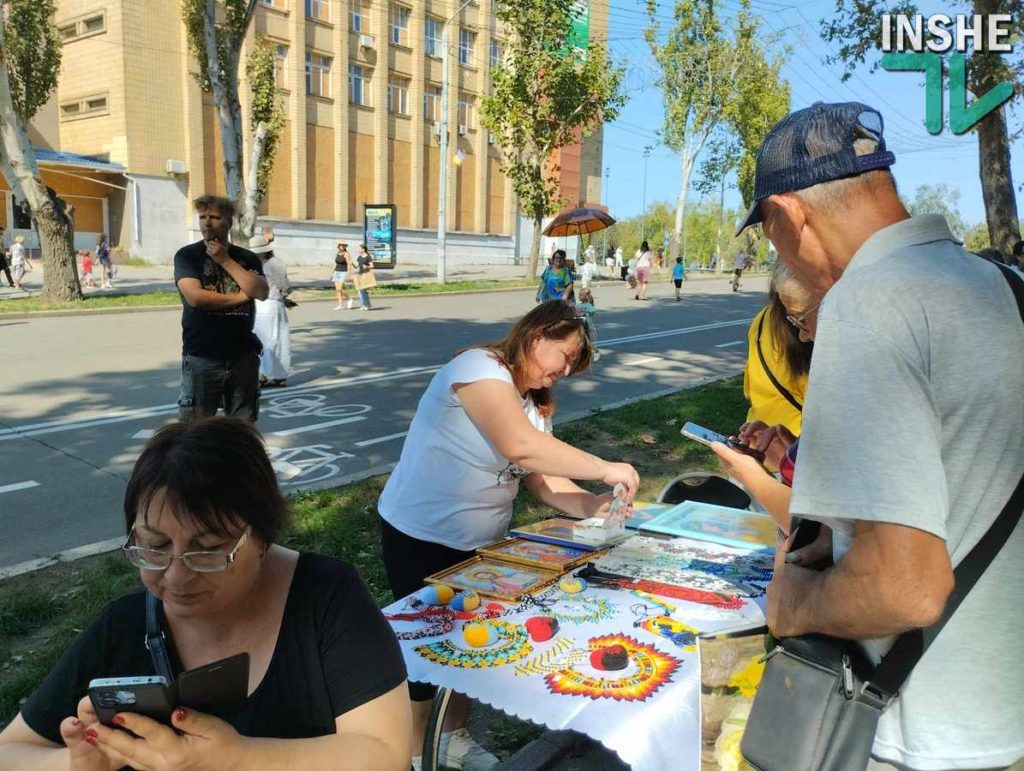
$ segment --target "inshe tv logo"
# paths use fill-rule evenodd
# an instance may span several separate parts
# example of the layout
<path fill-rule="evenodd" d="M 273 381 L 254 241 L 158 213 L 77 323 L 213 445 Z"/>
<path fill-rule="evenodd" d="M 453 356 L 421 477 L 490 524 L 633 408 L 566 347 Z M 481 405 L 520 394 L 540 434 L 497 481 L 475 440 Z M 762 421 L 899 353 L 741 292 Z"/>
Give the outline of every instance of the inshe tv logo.
<path fill-rule="evenodd" d="M 966 54 L 977 49 L 1008 54 L 1011 50 L 1011 16 L 1007 14 L 949 16 L 945 14 L 936 14 L 929 17 L 883 14 L 881 18 L 882 46 L 882 67 L 890 71 L 920 71 L 925 73 L 926 108 L 925 127 L 933 135 L 940 134 L 943 128 L 942 87 L 944 63 L 943 54 L 949 53 L 948 69 L 949 87 L 949 126 L 954 134 L 963 134 L 1012 97 L 1013 84 L 1004 80 L 967 105 L 966 70 Z"/>

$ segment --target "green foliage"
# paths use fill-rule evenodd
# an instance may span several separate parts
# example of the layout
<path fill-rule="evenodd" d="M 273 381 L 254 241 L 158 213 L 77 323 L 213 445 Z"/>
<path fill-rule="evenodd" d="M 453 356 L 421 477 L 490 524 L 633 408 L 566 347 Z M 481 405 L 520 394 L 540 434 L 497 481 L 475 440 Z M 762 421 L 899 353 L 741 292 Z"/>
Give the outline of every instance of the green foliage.
<path fill-rule="evenodd" d="M 247 29 L 255 9 L 256 0 L 219 0 L 218 4 L 223 7 L 223 21 L 214 28 L 220 69 L 220 74 L 229 81 L 237 79 L 238 63 L 238 54 Z M 206 53 L 204 27 L 204 8 L 209 0 L 181 0 L 182 5 L 181 16 L 186 29 L 189 50 L 195 58 L 199 67 L 196 77 L 203 91 L 209 93 L 213 90 L 210 78 L 208 59 Z"/>
<path fill-rule="evenodd" d="M 908 211 L 913 215 L 929 213 L 936 213 L 944 216 L 953 234 L 962 239 L 968 229 L 957 207 L 960 197 L 959 189 L 950 187 L 944 183 L 934 185 L 924 184 L 917 188 L 914 199 L 907 204 Z"/>
<path fill-rule="evenodd" d="M 12 99 L 15 110 L 27 123 L 48 100 L 57 83 L 60 68 L 62 49 L 58 34 L 51 21 L 56 8 L 56 0 L 7 0 L 1 4 L 6 16 L 5 47 L 2 53 L 7 64 Z"/>
<path fill-rule="evenodd" d="M 275 47 L 262 37 L 257 39 L 246 65 L 246 74 L 251 90 L 250 122 L 253 127 L 264 123 L 267 132 L 257 174 L 257 199 L 262 201 L 266 194 L 280 140 L 285 118 L 285 109 L 276 84 L 275 69 Z"/>
<path fill-rule="evenodd" d="M 593 133 L 603 120 L 614 120 L 625 100 L 618 90 L 625 70 L 609 61 L 604 47 L 592 45 L 583 50 L 564 47 L 571 28 L 573 0 L 496 0 L 495 12 L 509 34 L 504 60 L 491 68 L 492 91 L 481 100 L 481 122 L 495 139 L 502 155 L 504 170 L 520 200 L 522 208 L 538 222 L 546 214 L 554 213 L 560 205 L 557 170 L 550 162 L 552 152 Z"/>
<path fill-rule="evenodd" d="M 977 252 L 991 246 L 987 224 L 982 222 L 974 225 L 967 229 L 963 237 L 965 248 L 970 251 Z"/>

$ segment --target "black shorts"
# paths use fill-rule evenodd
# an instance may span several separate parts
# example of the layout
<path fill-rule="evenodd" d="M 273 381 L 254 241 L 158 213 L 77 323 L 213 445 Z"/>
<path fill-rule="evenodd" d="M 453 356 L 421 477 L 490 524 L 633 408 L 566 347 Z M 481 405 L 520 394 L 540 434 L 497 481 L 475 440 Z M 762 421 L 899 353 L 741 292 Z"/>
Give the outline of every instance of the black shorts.
<path fill-rule="evenodd" d="M 678 289 L 681 288 L 682 283 L 682 279 L 673 279 L 674 286 Z"/>
<path fill-rule="evenodd" d="M 742 275 L 744 269 L 742 268 L 737 268 L 735 269 L 734 270 L 734 275 L 738 277 Z"/>

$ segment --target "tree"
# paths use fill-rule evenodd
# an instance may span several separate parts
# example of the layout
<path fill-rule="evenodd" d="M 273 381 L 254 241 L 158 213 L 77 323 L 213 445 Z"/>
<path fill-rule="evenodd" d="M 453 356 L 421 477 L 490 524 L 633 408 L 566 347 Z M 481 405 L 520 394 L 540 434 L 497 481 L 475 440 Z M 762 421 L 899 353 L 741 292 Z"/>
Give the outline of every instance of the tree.
<path fill-rule="evenodd" d="M 715 160 L 704 166 L 704 183 L 714 188 L 747 151 L 756 152 L 753 141 L 761 142 L 749 113 L 759 110 L 760 100 L 744 105 L 741 101 L 767 86 L 772 92 L 766 103 L 774 109 L 781 98 L 788 108 L 788 91 L 778 85 L 778 64 L 770 65 L 765 61 L 765 47 L 758 42 L 759 22 L 749 12 L 749 0 L 741 0 L 741 8 L 734 20 L 725 23 L 719 15 L 716 0 L 677 0 L 673 13 L 674 25 L 662 40 L 654 0 L 647 0 L 649 22 L 645 38 L 660 69 L 660 81 L 664 103 L 663 141 L 680 159 L 681 181 L 669 254 L 672 260 L 678 255 L 686 217 L 686 205 L 693 175 L 702 152 L 709 147 Z M 769 72 L 775 79 L 770 84 L 763 79 Z M 743 136 L 736 133 L 737 124 L 744 128 Z"/>
<path fill-rule="evenodd" d="M 935 185 L 923 184 L 917 188 L 914 199 L 907 204 L 908 211 L 913 215 L 929 213 L 936 213 L 944 216 L 953 234 L 959 239 L 963 239 L 967 229 L 966 225 L 957 207 L 960 197 L 960 191 L 956 188 L 951 188 L 944 183 Z"/>
<path fill-rule="evenodd" d="M 977 252 L 990 246 L 987 224 L 982 221 L 968 228 L 963 237 L 965 249 L 972 252 Z"/>
<path fill-rule="evenodd" d="M 1006 120 L 1006 108 L 1018 99 L 1024 84 L 1024 59 L 1019 55 L 1005 55 L 988 49 L 987 39 L 967 57 L 967 86 L 974 95 L 984 94 L 1003 80 L 1013 81 L 1015 94 L 1011 101 L 990 113 L 971 129 L 979 134 L 979 171 L 990 242 L 1004 253 L 1010 253 L 1020 234 L 1010 163 L 1010 140 Z M 838 45 L 838 52 L 828 60 L 845 65 L 844 79 L 849 78 L 857 66 L 868 64 L 872 71 L 878 67 L 879 21 L 881 14 L 919 14 L 919 8 L 906 0 L 837 0 L 833 18 L 820 22 L 824 40 Z M 1021 33 L 1021 8 L 1018 0 L 974 0 L 970 3 L 959 3 L 943 11 L 951 16 L 962 13 L 979 15 L 1010 14 L 1017 38 Z"/>
<path fill-rule="evenodd" d="M 3 17 L 0 27 L 0 53 L 7 67 L 0 67 L 0 168 L 17 202 L 25 204 L 36 224 L 42 250 L 43 276 L 42 298 L 53 301 L 82 300 L 73 245 L 73 226 L 67 205 L 42 181 L 34 152 L 27 134 L 28 122 L 48 99 L 56 85 L 60 67 L 61 45 L 56 31 L 50 21 L 55 10 L 55 0 L 4 0 L 0 6 Z"/>
<path fill-rule="evenodd" d="M 561 203 L 557 174 L 559 168 L 551 160 L 553 151 L 591 135 L 604 120 L 614 120 L 626 99 L 618 91 L 625 70 L 611 63 L 602 45 L 567 45 L 572 38 L 573 0 L 496 0 L 495 12 L 509 36 L 504 60 L 491 68 L 492 92 L 481 100 L 481 122 L 496 142 L 502 157 L 502 164 L 524 211 L 534 219 L 534 229 L 526 276 L 537 275 L 542 219 L 555 212 Z"/>
<path fill-rule="evenodd" d="M 222 0 L 224 22 L 216 24 L 218 0 L 182 0 L 182 18 L 186 26 L 189 48 L 199 64 L 197 79 L 203 91 L 212 94 L 219 121 L 227 196 L 237 203 L 240 213 L 235 239 L 245 244 L 253 235 L 260 205 L 264 197 L 283 125 L 283 106 L 277 92 L 272 48 L 264 41 L 258 40 L 247 61 L 246 72 L 252 95 L 250 115 L 250 154 L 247 174 L 243 174 L 243 126 L 239 93 L 239 70 L 242 44 L 259 0 Z"/>

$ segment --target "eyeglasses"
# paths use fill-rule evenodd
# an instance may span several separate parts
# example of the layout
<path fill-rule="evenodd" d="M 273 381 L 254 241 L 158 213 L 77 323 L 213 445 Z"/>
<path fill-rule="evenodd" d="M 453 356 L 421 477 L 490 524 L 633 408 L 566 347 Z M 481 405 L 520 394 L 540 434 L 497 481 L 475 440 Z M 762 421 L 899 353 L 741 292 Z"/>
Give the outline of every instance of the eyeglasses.
<path fill-rule="evenodd" d="M 216 551 L 195 551 L 176 556 L 166 551 L 139 546 L 134 543 L 134 529 L 122 547 L 123 552 L 132 564 L 140 569 L 159 571 L 167 570 L 174 559 L 180 559 L 185 567 L 195 572 L 204 573 L 224 572 L 235 559 L 238 552 L 249 536 L 251 528 L 247 527 L 234 547 L 230 552 Z"/>
<path fill-rule="evenodd" d="M 798 329 L 804 331 L 809 331 L 806 325 L 806 321 L 819 307 L 821 303 L 819 300 L 819 302 L 798 316 L 787 314 L 784 319 Z"/>

